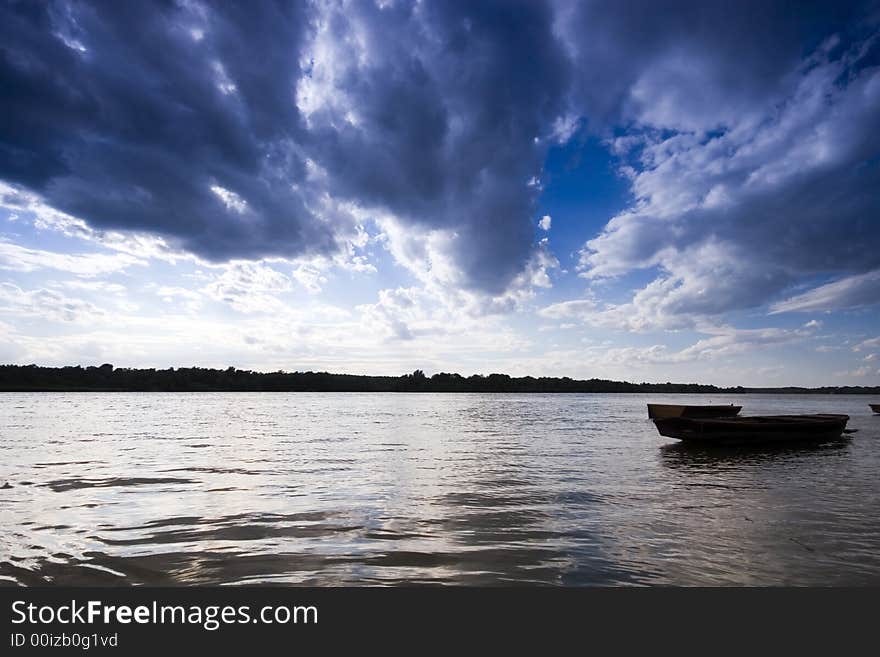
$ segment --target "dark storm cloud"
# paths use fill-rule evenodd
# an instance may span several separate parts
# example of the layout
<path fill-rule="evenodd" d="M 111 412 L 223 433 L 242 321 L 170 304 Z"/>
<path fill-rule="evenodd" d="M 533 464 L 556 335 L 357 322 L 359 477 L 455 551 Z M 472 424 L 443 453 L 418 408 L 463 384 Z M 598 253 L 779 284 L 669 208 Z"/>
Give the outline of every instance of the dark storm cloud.
<path fill-rule="evenodd" d="M 459 231 L 457 261 L 472 286 L 498 293 L 524 267 L 533 246 L 532 207 L 534 192 L 526 183 L 541 170 L 543 147 L 534 142 L 564 108 L 562 104 L 567 86 L 568 64 L 560 43 L 553 37 L 551 8 L 536 2 L 442 2 L 413 6 L 405 2 L 383 9 L 367 2 L 321 12 L 327 29 L 317 38 L 321 47 L 334 49 L 332 58 L 311 71 L 314 94 L 326 97 L 308 112 L 314 157 L 329 170 L 334 194 L 384 208 L 420 226 L 450 228 Z M 357 34 L 364 52 L 344 44 L 350 34 Z"/>
<path fill-rule="evenodd" d="M 40 193 L 50 205 L 86 220 L 95 227 L 152 231 L 179 240 L 184 248 L 211 259 L 330 252 L 344 227 L 317 213 L 315 200 L 326 190 L 337 199 L 391 212 L 405 223 L 458 231 L 461 248 L 454 255 L 468 286 L 499 293 L 524 266 L 532 249 L 530 216 L 534 193 L 525 183 L 540 170 L 540 150 L 534 140 L 554 116 L 563 91 L 566 63 L 552 35 L 550 9 L 538 3 L 441 3 L 420 10 L 405 2 L 383 10 L 368 2 L 340 9 L 304 3 L 50 3 L 13 2 L 3 8 L 0 82 L 4 89 L 0 176 Z M 322 69 L 333 75 L 306 129 L 297 106 L 297 86 Z M 321 180 L 306 179 L 307 158 L 328 172 Z M 326 23 L 322 38 L 333 54 L 313 50 L 316 35 Z M 358 115 L 358 125 L 347 124 L 336 110 Z M 357 50 L 358 38 L 366 38 L 367 53 Z"/>
<path fill-rule="evenodd" d="M 82 218 L 95 227 L 151 231 L 179 240 L 184 248 L 213 259 L 325 251 L 335 246 L 332 231 L 312 219 L 290 185 L 303 176 L 303 167 L 296 148 L 298 118 L 291 91 L 298 76 L 298 48 L 306 22 L 299 5 L 222 3 L 209 12 L 181 3 L 49 3 L 13 2 L 5 5 L 0 23 L 0 83 L 3 87 L 2 154 L 2 178 L 40 192 L 50 205 Z M 211 188 L 231 190 L 247 203 L 247 212 L 231 211 Z M 236 89 L 221 88 L 232 80 Z"/>
<path fill-rule="evenodd" d="M 0 178 L 39 193 L 51 205 L 99 227 L 159 233 L 198 255 L 216 260 L 334 253 L 353 233 L 352 221 L 332 203 L 345 200 L 376 214 L 387 213 L 413 234 L 444 228 L 457 236 L 446 243 L 463 286 L 494 294 L 504 291 L 534 256 L 534 204 L 548 139 L 561 118 L 581 118 L 601 135 L 632 136 L 633 191 L 646 205 L 612 222 L 588 250 L 585 267 L 608 273 L 646 265 L 682 270 L 691 253 L 703 249 L 748 261 L 749 300 L 712 299 L 717 308 L 753 303 L 816 271 L 857 273 L 877 266 L 877 260 L 840 237 L 848 231 L 863 241 L 877 237 L 877 113 L 869 110 L 874 95 L 876 4 L 759 2 L 370 2 L 334 3 L 58 2 L 7 2 L 0 11 Z M 692 310 L 699 301 L 679 293 L 674 308 Z M 829 156 L 812 161 L 798 144 L 811 144 Z M 670 196 L 714 199 L 712 203 L 670 201 Z M 831 34 L 839 34 L 837 44 L 820 51 Z M 799 102 L 810 121 L 798 124 Z M 838 75 L 822 79 L 813 69 Z"/>
<path fill-rule="evenodd" d="M 768 0 L 659 0 L 652 2 L 582 2 L 571 0 L 556 0 L 558 31 L 575 61 L 576 74 L 572 88 L 575 110 L 588 118 L 596 128 L 604 129 L 638 117 L 662 118 L 665 126 L 689 129 L 708 128 L 755 109 L 755 105 L 778 92 L 781 85 L 791 82 L 790 73 L 799 61 L 831 34 L 845 32 L 868 14 L 876 3 L 844 0 L 833 4 L 822 0 L 806 0 L 796 3 Z"/>

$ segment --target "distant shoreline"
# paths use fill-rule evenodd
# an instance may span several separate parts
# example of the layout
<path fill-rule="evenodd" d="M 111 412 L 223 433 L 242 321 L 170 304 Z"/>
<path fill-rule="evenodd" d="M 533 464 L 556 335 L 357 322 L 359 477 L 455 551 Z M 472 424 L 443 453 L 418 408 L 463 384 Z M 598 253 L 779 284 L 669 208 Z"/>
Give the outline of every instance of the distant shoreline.
<path fill-rule="evenodd" d="M 505 374 L 475 375 L 464 377 L 458 374 L 439 373 L 429 377 L 419 370 L 399 377 L 339 374 L 320 372 L 258 372 L 234 369 L 184 368 L 152 369 L 116 368 L 109 364 L 98 367 L 42 367 L 34 365 L 0 365 L 0 392 L 386 392 L 491 393 L 644 393 L 677 394 L 851 394 L 880 395 L 880 387 L 849 386 L 803 387 L 720 387 L 712 385 L 691 383 L 636 383 L 598 379 L 577 380 L 566 377 L 511 377 Z"/>

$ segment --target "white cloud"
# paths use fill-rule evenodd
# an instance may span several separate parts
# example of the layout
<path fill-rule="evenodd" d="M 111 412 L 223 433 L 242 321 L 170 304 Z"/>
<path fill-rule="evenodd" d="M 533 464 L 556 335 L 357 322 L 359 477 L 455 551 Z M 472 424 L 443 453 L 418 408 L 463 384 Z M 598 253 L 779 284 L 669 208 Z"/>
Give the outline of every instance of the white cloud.
<path fill-rule="evenodd" d="M 713 332 L 712 337 L 701 340 L 678 353 L 678 358 L 682 360 L 699 359 L 714 359 L 733 356 L 752 350 L 774 347 L 799 341 L 807 336 L 803 331 L 774 328 L 750 329 L 736 329 L 724 327 L 713 330 L 703 328 L 703 332 Z"/>
<path fill-rule="evenodd" d="M 357 307 L 362 314 L 362 320 L 369 329 L 382 332 L 389 336 L 402 340 L 411 340 L 417 336 L 434 335 L 446 332 L 452 324 L 446 309 L 421 288 L 414 287 L 380 290 L 378 301 L 374 304 L 367 304 Z"/>
<path fill-rule="evenodd" d="M 625 158 L 621 167 L 629 172 L 635 202 L 630 208 L 611 219 L 599 235 L 586 243 L 580 254 L 579 270 L 588 279 L 618 276 L 634 270 L 657 268 L 656 279 L 636 295 L 617 324 L 670 327 L 698 323 L 732 310 L 763 306 L 803 279 L 833 272 L 868 270 L 831 285 L 777 304 L 773 310 L 815 310 L 863 305 L 880 301 L 876 254 L 870 249 L 855 249 L 853 244 L 876 239 L 876 230 L 863 218 L 877 213 L 870 196 L 859 191 L 873 184 L 871 170 L 859 166 L 876 151 L 877 105 L 880 101 L 880 68 L 859 66 L 863 43 L 834 60 L 823 47 L 794 70 L 777 92 L 742 113 L 732 112 L 712 131 L 678 109 L 700 110 L 686 98 L 662 93 L 662 85 L 650 91 L 657 104 L 643 106 L 634 132 L 610 145 Z M 658 60 L 665 73 L 654 79 L 649 68 L 639 84 L 664 80 L 682 62 Z"/>
<path fill-rule="evenodd" d="M 291 273 L 292 278 L 295 280 L 311 294 L 315 294 L 321 291 L 323 285 L 327 283 L 327 278 L 318 267 L 303 264 L 296 267 Z"/>
<path fill-rule="evenodd" d="M 580 127 L 581 117 L 575 114 L 569 114 L 564 116 L 560 116 L 555 119 L 552 125 L 551 134 L 552 139 L 558 144 L 564 144 L 570 140 Z"/>
<path fill-rule="evenodd" d="M 880 370 L 869 366 L 861 366 L 851 370 L 839 371 L 834 373 L 834 376 L 849 378 L 863 378 L 874 375 L 880 375 Z"/>
<path fill-rule="evenodd" d="M 235 262 L 223 268 L 222 274 L 199 291 L 211 298 L 228 305 L 235 310 L 243 314 L 285 312 L 287 307 L 277 296 L 290 290 L 293 286 L 289 278 L 266 264 L 246 262 Z"/>
<path fill-rule="evenodd" d="M 89 280 L 79 280 L 75 279 L 54 283 L 50 283 L 50 285 L 96 293 L 115 295 L 122 295 L 127 292 L 127 288 L 123 285 L 116 283 L 110 283 L 105 281 Z"/>
<path fill-rule="evenodd" d="M 202 294 L 196 290 L 175 286 L 148 286 L 155 290 L 156 295 L 162 299 L 165 304 L 178 304 L 191 313 L 199 312 L 204 307 L 204 298 Z"/>
<path fill-rule="evenodd" d="M 581 308 L 580 318 L 587 323 L 601 327 L 633 331 L 645 331 L 659 329 L 673 330 L 719 324 L 717 317 L 732 308 L 749 306 L 753 298 L 753 287 L 767 281 L 767 274 L 754 266 L 747 254 L 736 253 L 731 245 L 711 240 L 680 251 L 666 254 L 665 266 L 657 277 L 635 293 L 629 302 Z"/>
<path fill-rule="evenodd" d="M 24 272 L 29 272 L 45 269 L 53 269 L 67 272 L 86 277 L 91 277 L 121 271 L 136 265 L 147 265 L 146 261 L 127 254 L 117 253 L 111 254 L 93 253 L 68 254 L 36 249 L 26 248 L 0 239 L 0 269 Z"/>
<path fill-rule="evenodd" d="M 846 277 L 818 287 L 775 304 L 771 308 L 771 313 L 794 312 L 817 312 L 848 309 L 880 303 L 880 268 L 863 274 Z"/>
<path fill-rule="evenodd" d="M 579 319 L 584 320 L 593 315 L 595 312 L 597 305 L 596 301 L 589 299 L 580 299 L 556 303 L 541 309 L 537 312 L 540 316 L 555 319 Z"/>
<path fill-rule="evenodd" d="M 544 231 L 548 231 L 551 229 L 552 219 L 550 215 L 544 215 L 539 222 L 539 227 Z"/>
<path fill-rule="evenodd" d="M 535 296 L 535 289 L 552 287 L 550 272 L 559 268 L 559 262 L 544 241 L 536 245 L 522 270 L 513 278 L 504 291 L 498 294 L 488 294 L 469 288 L 460 268 L 456 265 L 455 254 L 460 248 L 457 243 L 464 238 L 455 231 L 434 229 L 422 231 L 406 229 L 392 217 L 386 215 L 377 220 L 382 229 L 380 240 L 398 264 L 404 267 L 420 281 L 425 291 L 439 299 L 447 306 L 460 308 L 465 313 L 471 315 L 484 315 L 512 312 L 523 307 L 524 303 Z"/>
<path fill-rule="evenodd" d="M 437 229 L 413 230 L 405 226 L 392 216 L 386 214 L 377 218 L 382 231 L 380 238 L 396 262 L 407 269 L 426 285 L 456 288 L 462 287 L 463 283 L 460 273 L 451 256 L 454 242 L 460 238 L 453 230 Z"/>
<path fill-rule="evenodd" d="M 223 203 L 227 209 L 235 212 L 239 214 L 244 214 L 248 208 L 247 202 L 240 196 L 236 193 L 218 185 L 212 185 L 210 189 Z"/>
<path fill-rule="evenodd" d="M 227 95 L 234 94 L 237 90 L 237 86 L 229 77 L 227 72 L 221 61 L 216 60 L 211 64 L 215 74 L 215 83 L 218 89 L 222 94 Z M 215 191 L 213 187 L 211 191 Z"/>
<path fill-rule="evenodd" d="M 24 290 L 17 286 L 10 283 L 0 283 L 0 312 L 13 316 L 36 317 L 55 322 L 64 322 L 85 323 L 90 322 L 105 315 L 104 311 L 88 301 L 72 297 L 67 297 L 56 291 L 43 288 L 31 290 Z"/>
<path fill-rule="evenodd" d="M 853 347 L 853 351 L 861 351 L 876 348 L 880 348 L 880 336 L 868 339 L 862 341 Z"/>
<path fill-rule="evenodd" d="M 478 372 L 486 369 L 486 358 L 491 354 L 504 354 L 528 349 L 531 345 L 529 341 L 505 325 L 503 317 L 480 314 L 479 309 L 467 305 L 468 299 L 447 295 L 418 286 L 379 291 L 377 303 L 358 306 L 361 317 L 362 336 L 373 336 L 379 343 L 399 352 L 399 357 L 418 363 L 436 363 L 437 368 L 447 371 L 456 363 L 461 367 L 464 362 L 472 361 Z"/>
<path fill-rule="evenodd" d="M 140 261 L 144 259 L 158 259 L 174 262 L 180 260 L 198 261 L 197 257 L 175 248 L 160 236 L 132 231 L 106 230 L 98 230 L 91 227 L 84 221 L 48 206 L 38 195 L 21 189 L 0 181 L 0 207 L 16 213 L 24 213 L 30 216 L 33 224 L 37 229 L 55 231 L 68 237 L 96 243 L 108 249 L 126 254 Z"/>
<path fill-rule="evenodd" d="M 638 361 L 656 364 L 671 363 L 692 363 L 696 361 L 714 361 L 739 356 L 745 353 L 791 343 L 803 339 L 804 335 L 796 331 L 772 328 L 752 329 L 736 329 L 729 327 L 722 327 L 715 329 L 704 329 L 704 332 L 715 331 L 710 337 L 701 339 L 689 346 L 678 351 L 672 351 L 665 345 L 654 345 L 649 347 L 608 349 L 612 358 L 623 363 Z"/>

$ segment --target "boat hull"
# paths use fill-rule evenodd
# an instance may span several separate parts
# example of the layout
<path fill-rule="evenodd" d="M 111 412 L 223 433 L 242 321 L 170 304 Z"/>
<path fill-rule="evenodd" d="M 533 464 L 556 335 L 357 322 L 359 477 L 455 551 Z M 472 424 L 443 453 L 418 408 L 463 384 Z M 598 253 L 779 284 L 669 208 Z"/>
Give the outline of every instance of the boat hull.
<path fill-rule="evenodd" d="M 877 414 L 880 414 L 880 404 L 871 404 L 869 405 L 873 412 Z"/>
<path fill-rule="evenodd" d="M 741 410 L 742 406 L 726 405 L 688 405 L 654 404 L 648 403 L 648 415 L 650 419 L 661 418 L 681 417 L 694 418 L 710 418 L 729 417 L 736 416 Z"/>
<path fill-rule="evenodd" d="M 792 442 L 820 442 L 840 439 L 849 419 L 847 415 L 816 414 L 816 415 L 782 416 L 761 416 L 708 419 L 684 418 L 659 418 L 654 420 L 656 427 L 661 435 L 688 442 L 707 444 L 746 444 Z"/>

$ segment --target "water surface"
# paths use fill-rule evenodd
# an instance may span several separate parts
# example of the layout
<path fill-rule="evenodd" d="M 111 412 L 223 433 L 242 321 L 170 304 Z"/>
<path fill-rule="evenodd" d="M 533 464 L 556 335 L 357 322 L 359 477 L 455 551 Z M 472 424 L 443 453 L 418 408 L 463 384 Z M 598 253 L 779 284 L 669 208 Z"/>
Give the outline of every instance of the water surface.
<path fill-rule="evenodd" d="M 0 527 L 0 583 L 29 585 L 228 584 L 385 585 L 407 584 L 694 585 L 880 585 L 880 416 L 871 416 L 867 396 L 738 396 L 601 394 L 169 393 L 0 393 L 0 486 Z M 812 447 L 694 449 L 659 436 L 646 415 L 646 402 L 741 403 L 745 413 L 843 412 L 856 432 L 849 440 Z"/>

